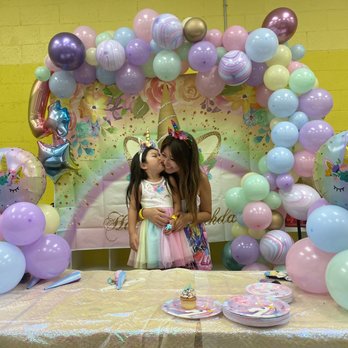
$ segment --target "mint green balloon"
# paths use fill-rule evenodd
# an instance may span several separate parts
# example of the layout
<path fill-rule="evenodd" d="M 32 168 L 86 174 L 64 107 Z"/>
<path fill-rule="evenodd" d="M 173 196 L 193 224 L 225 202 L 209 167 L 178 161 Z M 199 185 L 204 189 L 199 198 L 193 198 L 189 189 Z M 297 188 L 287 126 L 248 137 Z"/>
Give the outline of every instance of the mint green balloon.
<path fill-rule="evenodd" d="M 153 63 L 153 68 L 156 75 L 160 80 L 165 81 L 172 81 L 176 79 L 179 75 L 181 71 L 181 62 L 180 58 L 176 52 L 168 50 L 161 50 L 155 57 Z"/>
<path fill-rule="evenodd" d="M 95 40 L 96 42 L 96 47 L 102 42 L 107 40 L 111 40 L 113 37 L 110 32 L 106 31 L 104 32 L 103 32 L 97 35 Z"/>
<path fill-rule="evenodd" d="M 192 46 L 192 44 L 188 42 L 184 42 L 176 51 L 179 56 L 181 60 L 185 61 L 188 60 L 188 55 L 189 51 Z"/>
<path fill-rule="evenodd" d="M 314 74 L 310 69 L 306 68 L 299 68 L 292 72 L 289 78 L 289 86 L 292 91 L 298 94 L 303 94 L 309 91 L 315 86 L 316 78 Z"/>
<path fill-rule="evenodd" d="M 348 250 L 344 250 L 335 255 L 329 262 L 326 271 L 326 283 L 329 293 L 336 303 L 348 311 L 348 296 L 347 292 L 348 286 Z"/>
<path fill-rule="evenodd" d="M 49 69 L 45 66 L 39 66 L 41 67 L 37 67 L 35 71 L 35 77 L 40 81 L 48 81 L 50 77 L 51 74 Z"/>
<path fill-rule="evenodd" d="M 280 195 L 276 192 L 275 191 L 271 191 L 266 197 L 263 201 L 269 206 L 271 210 L 274 210 L 280 207 L 282 203 Z"/>
<path fill-rule="evenodd" d="M 151 55 L 150 57 L 144 65 L 142 65 L 142 69 L 144 73 L 145 77 L 152 78 L 156 76 L 156 75 L 153 68 L 154 55 Z"/>
<path fill-rule="evenodd" d="M 252 174 L 254 175 L 250 175 L 244 179 L 242 183 L 242 187 L 244 191 L 246 199 L 249 201 L 259 201 L 265 199 L 268 194 L 269 194 L 270 190 L 270 186 L 268 180 L 263 176 L 259 174 Z"/>
<path fill-rule="evenodd" d="M 267 157 L 265 154 L 264 156 L 259 159 L 258 164 L 258 169 L 261 174 L 265 174 L 265 173 L 269 172 L 266 161 Z"/>
<path fill-rule="evenodd" d="M 218 58 L 217 59 L 218 63 L 220 61 L 223 56 L 227 53 L 226 49 L 223 47 L 217 47 L 216 49 Z"/>
<path fill-rule="evenodd" d="M 232 213 L 237 214 L 241 214 L 245 206 L 248 202 L 245 196 L 243 189 L 240 187 L 235 187 L 230 189 L 225 193 L 225 200 L 226 206 L 230 209 Z"/>

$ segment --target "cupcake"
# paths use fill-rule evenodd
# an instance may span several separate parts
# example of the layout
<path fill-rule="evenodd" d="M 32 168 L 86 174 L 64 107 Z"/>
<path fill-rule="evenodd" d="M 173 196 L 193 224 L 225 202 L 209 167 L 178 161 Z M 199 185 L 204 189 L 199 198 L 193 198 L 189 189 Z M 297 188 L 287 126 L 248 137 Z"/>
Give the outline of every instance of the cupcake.
<path fill-rule="evenodd" d="M 184 288 L 180 296 L 181 307 L 184 309 L 190 310 L 196 308 L 196 302 L 197 298 L 196 297 L 195 291 L 191 286 Z"/>

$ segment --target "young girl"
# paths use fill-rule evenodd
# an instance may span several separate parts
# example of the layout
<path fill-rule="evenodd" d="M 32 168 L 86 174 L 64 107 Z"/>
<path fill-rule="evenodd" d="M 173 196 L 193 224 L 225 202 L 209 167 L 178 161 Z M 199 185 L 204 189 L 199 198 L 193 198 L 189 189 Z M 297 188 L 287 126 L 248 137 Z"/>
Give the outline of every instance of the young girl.
<path fill-rule="evenodd" d="M 172 121 L 173 129 L 169 129 L 169 134 L 162 142 L 161 147 L 162 161 L 164 165 L 165 172 L 175 179 L 182 200 L 181 210 L 175 223 L 173 231 L 184 229 L 191 248 L 194 255 L 194 262 L 191 268 L 202 270 L 212 270 L 212 264 L 206 229 L 204 223 L 211 219 L 212 204 L 211 197 L 211 188 L 207 176 L 200 170 L 199 161 L 199 152 L 196 141 L 190 134 L 180 130 L 176 124 Z M 148 208 L 143 210 L 143 215 L 154 223 L 163 226 L 169 221 L 162 209 Z"/>
<path fill-rule="evenodd" d="M 193 261 L 193 256 L 184 231 L 177 228 L 172 232 L 174 223 L 177 218 L 176 214 L 180 209 L 180 199 L 176 185 L 175 180 L 171 179 L 168 182 L 161 174 L 164 169 L 157 146 L 154 142 L 150 140 L 147 133 L 146 141 L 140 143 L 140 151 L 134 155 L 131 164 L 131 172 L 130 183 L 127 189 L 128 223 L 128 227 L 131 251 L 128 263 L 128 265 L 137 268 L 152 269 L 157 268 L 162 269 L 176 267 L 183 267 Z M 165 227 L 160 227 L 148 220 L 143 219 L 142 208 L 161 208 L 168 218 L 168 223 Z M 142 220 L 138 232 L 136 227 L 138 215 Z"/>

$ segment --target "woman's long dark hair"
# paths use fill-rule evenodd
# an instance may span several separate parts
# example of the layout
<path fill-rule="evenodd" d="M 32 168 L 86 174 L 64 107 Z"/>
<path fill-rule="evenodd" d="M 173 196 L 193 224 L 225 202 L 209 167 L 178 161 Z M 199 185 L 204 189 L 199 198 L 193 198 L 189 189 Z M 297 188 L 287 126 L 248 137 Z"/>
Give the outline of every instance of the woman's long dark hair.
<path fill-rule="evenodd" d="M 180 169 L 180 173 L 174 173 L 173 176 L 175 178 L 181 198 L 186 201 L 186 210 L 193 215 L 193 222 L 197 221 L 197 215 L 198 211 L 197 204 L 197 196 L 199 188 L 200 178 L 201 173 L 199 163 L 199 152 L 197 144 L 194 138 L 188 133 L 186 132 L 188 139 L 184 140 L 177 139 L 169 135 L 164 139 L 161 145 L 161 153 L 167 146 L 169 149 L 173 159 Z"/>

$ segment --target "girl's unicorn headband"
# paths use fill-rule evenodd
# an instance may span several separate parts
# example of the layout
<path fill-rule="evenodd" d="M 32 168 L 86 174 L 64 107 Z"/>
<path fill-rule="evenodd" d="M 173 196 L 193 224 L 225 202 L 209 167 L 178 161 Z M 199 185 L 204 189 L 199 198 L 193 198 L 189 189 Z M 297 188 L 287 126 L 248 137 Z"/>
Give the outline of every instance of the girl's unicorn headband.
<path fill-rule="evenodd" d="M 172 130 L 169 126 L 168 129 L 168 134 L 174 138 L 180 140 L 185 140 L 183 141 L 189 140 L 188 135 L 185 131 L 179 129 L 178 125 L 174 122 L 176 121 L 171 120 L 172 126 L 173 124 L 173 128 Z"/>
<path fill-rule="evenodd" d="M 150 148 L 157 149 L 158 151 L 158 147 L 155 141 L 151 139 L 150 138 L 149 130 L 146 131 L 145 140 L 140 139 L 140 138 L 138 139 L 140 148 L 139 153 L 139 158 L 141 164 L 142 162 L 142 156 L 145 150 L 145 149 Z"/>

